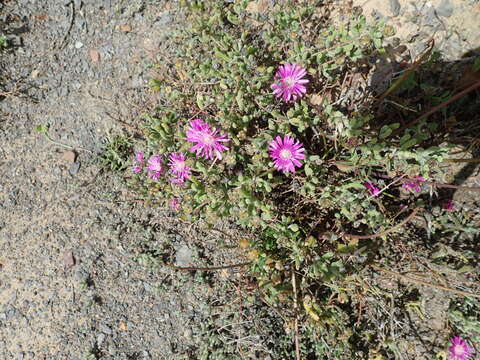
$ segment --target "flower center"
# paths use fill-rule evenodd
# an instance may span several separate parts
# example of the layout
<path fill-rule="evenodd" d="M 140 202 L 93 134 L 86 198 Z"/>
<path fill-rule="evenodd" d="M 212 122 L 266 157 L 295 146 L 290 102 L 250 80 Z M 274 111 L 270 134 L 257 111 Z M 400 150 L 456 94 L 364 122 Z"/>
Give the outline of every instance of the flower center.
<path fill-rule="evenodd" d="M 184 161 L 177 161 L 175 164 L 175 170 L 178 171 L 182 171 L 184 170 L 186 165 Z"/>
<path fill-rule="evenodd" d="M 280 157 L 285 160 L 288 160 L 292 158 L 292 152 L 290 150 L 286 149 L 282 149 L 280 152 Z"/>
<path fill-rule="evenodd" d="M 461 345 L 456 345 L 453 347 L 453 351 L 455 355 L 460 356 L 464 354 L 465 352 L 465 350 L 463 346 Z"/>
<path fill-rule="evenodd" d="M 208 145 L 212 145 L 214 142 L 214 137 L 212 135 L 208 134 L 203 134 L 203 139 L 202 139 L 205 144 Z"/>
<path fill-rule="evenodd" d="M 295 83 L 294 79 L 291 77 L 286 77 L 284 80 L 285 85 L 288 87 L 292 87 Z"/>
<path fill-rule="evenodd" d="M 157 163 L 153 163 L 150 168 L 153 172 L 154 171 L 160 172 L 162 170 L 162 166 L 160 162 L 155 162 Z"/>

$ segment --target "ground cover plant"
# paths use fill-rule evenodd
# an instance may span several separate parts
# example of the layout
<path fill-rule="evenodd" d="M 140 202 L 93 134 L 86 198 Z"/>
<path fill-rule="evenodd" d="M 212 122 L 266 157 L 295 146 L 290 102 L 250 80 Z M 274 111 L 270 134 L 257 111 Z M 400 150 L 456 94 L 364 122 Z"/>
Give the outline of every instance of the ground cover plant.
<path fill-rule="evenodd" d="M 150 84 L 161 100 L 155 110 L 145 117 L 142 131 L 146 141 L 136 141 L 127 183 L 146 200 L 161 200 L 185 222 L 199 221 L 213 228 L 221 219 L 234 221 L 252 235 L 239 243 L 251 261 L 249 268 L 266 304 L 284 309 L 284 328 L 291 336 L 290 348 L 278 350 L 277 358 L 379 359 L 400 357 L 408 343 L 401 318 L 410 310 L 421 314 L 419 300 L 423 297 L 411 285 L 431 287 L 447 293 L 452 299 L 447 305 L 451 323 L 442 335 L 444 346 L 432 345 L 435 356 L 468 359 L 478 345 L 478 265 L 478 212 L 464 210 L 439 190 L 450 188 L 439 181 L 452 154 L 463 143 L 449 141 L 451 133 L 434 117 L 412 117 L 410 97 L 416 96 L 424 106 L 445 104 L 454 94 L 420 77 L 436 62 L 428 50 L 420 62 L 400 70 L 397 82 L 393 81 L 388 91 L 350 85 L 353 77 L 370 77 L 376 70 L 377 59 L 389 56 L 383 41 L 393 30 L 380 24 L 368 26 L 363 17 L 352 10 L 349 21 L 339 25 L 323 26 L 326 5 L 321 1 L 308 0 L 299 2 L 287 1 L 272 5 L 267 1 L 193 1 L 183 3 L 189 27 L 182 29 L 170 40 L 172 53 L 165 61 L 152 65 L 158 75 Z M 449 286 L 402 274 L 404 269 L 431 270 L 441 279 L 449 278 Z M 119 170 L 126 168 L 111 145 L 104 162 Z M 380 287 L 379 276 L 387 274 L 399 281 L 390 294 Z M 382 102 L 391 94 L 396 95 L 394 111 Z M 456 109 L 443 107 L 443 118 Z M 455 136 L 466 140 L 467 132 Z M 393 309 L 385 314 L 384 306 Z M 449 350 L 446 339 L 452 338 Z"/>

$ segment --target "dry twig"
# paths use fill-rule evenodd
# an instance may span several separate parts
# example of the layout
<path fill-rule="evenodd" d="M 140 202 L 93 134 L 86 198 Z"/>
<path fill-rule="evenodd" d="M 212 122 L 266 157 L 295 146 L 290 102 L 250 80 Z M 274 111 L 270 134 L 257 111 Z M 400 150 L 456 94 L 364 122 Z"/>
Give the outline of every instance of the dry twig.
<path fill-rule="evenodd" d="M 480 294 L 476 294 L 467 292 L 460 290 L 455 289 L 440 285 L 434 284 L 418 279 L 389 270 L 382 268 L 376 265 L 370 265 L 373 269 L 377 270 L 407 281 L 416 283 L 422 285 L 431 287 L 437 289 L 453 293 L 460 295 L 473 297 L 480 298 Z"/>
<path fill-rule="evenodd" d="M 299 331 L 298 326 L 298 297 L 297 286 L 296 275 L 295 271 L 292 271 L 292 282 L 294 294 L 294 301 L 295 321 L 294 325 L 295 329 L 295 346 L 296 360 L 301 360 L 300 351 Z"/>
<path fill-rule="evenodd" d="M 196 266 L 188 267 L 182 267 L 171 264 L 164 264 L 165 266 L 175 270 L 186 271 L 213 271 L 232 268 L 238 267 L 242 267 L 247 266 L 251 264 L 251 262 L 245 262 L 247 263 L 242 263 L 226 265 L 221 266 L 205 267 L 194 267 Z"/>

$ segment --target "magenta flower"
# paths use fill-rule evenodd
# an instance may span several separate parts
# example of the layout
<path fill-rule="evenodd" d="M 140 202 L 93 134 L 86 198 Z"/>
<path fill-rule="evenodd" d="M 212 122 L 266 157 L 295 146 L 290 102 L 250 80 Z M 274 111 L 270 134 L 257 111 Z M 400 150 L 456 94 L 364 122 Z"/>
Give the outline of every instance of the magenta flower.
<path fill-rule="evenodd" d="M 214 128 L 212 130 L 209 124 L 200 119 L 191 120 L 186 134 L 188 141 L 195 143 L 189 150 L 191 152 L 195 152 L 197 156 L 201 156 L 207 159 L 212 160 L 214 157 L 221 160 L 222 158 L 221 152 L 230 149 L 221 143 L 230 141 L 226 134 L 220 135 L 218 130 Z"/>
<path fill-rule="evenodd" d="M 455 336 L 457 337 L 453 337 L 450 341 L 451 345 L 449 348 L 449 359 L 452 360 L 466 360 L 470 359 L 473 355 L 474 350 L 465 340 L 458 336 Z"/>
<path fill-rule="evenodd" d="M 419 192 L 421 191 L 421 186 L 420 184 L 426 181 L 423 177 L 419 176 L 417 176 L 413 178 L 415 179 L 411 179 L 405 182 L 402 186 L 404 189 L 412 191 Z"/>
<path fill-rule="evenodd" d="M 442 204 L 442 208 L 449 211 L 453 211 L 456 210 L 455 204 L 453 200 L 447 200 Z"/>
<path fill-rule="evenodd" d="M 284 102 L 295 101 L 306 93 L 306 88 L 303 84 L 307 84 L 310 80 L 303 78 L 306 74 L 306 70 L 295 64 L 286 64 L 281 66 L 280 66 L 274 78 L 274 82 L 271 86 L 274 94 L 277 98 L 283 98 Z"/>
<path fill-rule="evenodd" d="M 135 155 L 135 163 L 133 169 L 132 167 L 132 172 L 136 174 L 140 173 L 142 171 L 144 164 L 145 158 L 144 160 L 144 155 L 142 151 L 138 151 Z"/>
<path fill-rule="evenodd" d="M 171 173 L 176 177 L 170 181 L 173 183 L 182 183 L 190 177 L 191 169 L 186 163 L 186 159 L 185 154 L 181 153 L 172 153 L 169 158 L 170 162 L 169 163 Z"/>
<path fill-rule="evenodd" d="M 135 155 L 135 158 L 138 163 L 143 163 L 145 159 L 144 160 L 144 155 L 142 151 L 138 151 Z"/>
<path fill-rule="evenodd" d="M 180 208 L 180 203 L 181 203 L 180 199 L 176 197 L 172 197 L 169 204 L 172 209 L 176 211 Z"/>
<path fill-rule="evenodd" d="M 269 143 L 269 152 L 270 156 L 274 162 L 274 167 L 278 170 L 284 173 L 295 172 L 295 167 L 301 168 L 302 164 L 299 160 L 304 160 L 305 158 L 303 144 L 293 138 L 288 136 L 284 136 L 283 140 L 280 136 L 278 136 Z"/>
<path fill-rule="evenodd" d="M 367 189 L 370 194 L 375 197 L 379 195 L 381 191 L 379 191 L 381 190 L 372 184 L 373 183 L 368 182 L 364 182 L 363 184 Z"/>
<path fill-rule="evenodd" d="M 158 155 L 153 155 L 149 158 L 147 170 L 148 170 L 148 175 L 152 180 L 157 181 L 158 181 L 163 171 L 163 166 L 161 156 L 161 155 L 156 154 Z"/>

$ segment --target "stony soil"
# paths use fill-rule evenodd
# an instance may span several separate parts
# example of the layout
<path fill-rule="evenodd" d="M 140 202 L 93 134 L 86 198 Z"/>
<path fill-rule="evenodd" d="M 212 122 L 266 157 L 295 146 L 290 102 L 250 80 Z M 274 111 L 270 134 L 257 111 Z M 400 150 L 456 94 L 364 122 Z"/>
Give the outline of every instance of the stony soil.
<path fill-rule="evenodd" d="M 105 134 L 134 129 L 143 110 L 155 102 L 146 89 L 149 67 L 165 50 L 162 42 L 179 20 L 172 9 L 176 2 L 157 0 L 59 0 L 49 1 L 19 0 L 0 4 L 0 24 L 13 47 L 1 54 L 2 94 L 0 121 L 0 358 L 5 359 L 124 359 L 191 359 L 198 342 L 200 324 L 210 313 L 212 304 L 219 301 L 229 273 L 219 276 L 213 288 L 211 280 L 198 275 L 174 273 L 164 269 L 150 269 L 138 260 L 140 255 L 151 250 L 168 246 L 178 265 L 232 261 L 232 255 L 213 254 L 197 241 L 217 240 L 214 235 L 197 232 L 178 221 L 174 214 L 161 208 L 146 207 L 134 201 L 119 179 L 102 172 L 94 160 L 102 148 Z M 478 47 L 479 1 L 445 0 L 441 3 L 420 1 L 429 9 L 433 6 L 440 24 L 438 35 L 446 27 L 454 33 L 442 43 L 449 57 L 457 58 L 472 47 Z M 414 32 L 401 22 L 411 13 L 411 4 L 385 0 L 374 4 L 381 16 L 388 16 L 388 21 L 402 23 L 402 32 L 430 34 L 430 25 L 420 22 Z M 35 126 L 50 124 L 50 134 L 55 140 L 73 146 L 78 153 L 75 159 L 70 159 L 66 149 L 52 144 L 34 130 Z M 385 7 L 387 3 L 395 5 L 393 10 Z M 461 40 L 454 34 L 463 34 Z"/>
<path fill-rule="evenodd" d="M 153 102 L 146 89 L 148 66 L 159 58 L 163 39 L 168 36 L 175 22 L 174 3 L 167 1 L 113 1 L 109 0 L 41 1 L 20 0 L 2 4 L 0 23 L 13 47 L 2 53 L 3 99 L 1 103 L 0 136 L 0 359 L 7 359 L 113 359 L 159 359 L 188 358 L 195 345 L 194 335 L 218 291 L 213 291 L 205 279 L 161 269 L 149 270 L 137 260 L 139 255 L 149 250 L 168 246 L 178 265 L 209 264 L 198 258 L 196 242 L 216 239 L 181 224 L 169 211 L 144 206 L 140 203 L 125 201 L 133 198 L 118 178 L 101 172 L 95 160 L 107 133 L 119 133 L 125 122 L 136 127 L 142 112 Z M 36 125 L 48 125 L 52 139 L 75 147 L 78 157 L 69 158 L 69 150 L 52 144 L 34 130 Z M 203 259 L 211 255 L 202 247 Z M 220 292 L 224 284 L 220 280 L 216 285 Z"/>
<path fill-rule="evenodd" d="M 373 22 L 382 21 L 391 26 L 396 30 L 394 37 L 398 38 L 400 43 L 406 45 L 411 59 L 415 58 L 424 51 L 429 40 L 434 38 L 436 49 L 441 52 L 444 61 L 454 61 L 459 59 L 470 51 L 480 48 L 480 0 L 424 0 L 420 1 L 400 0 L 353 0 L 351 5 L 361 8 L 368 21 Z"/>

